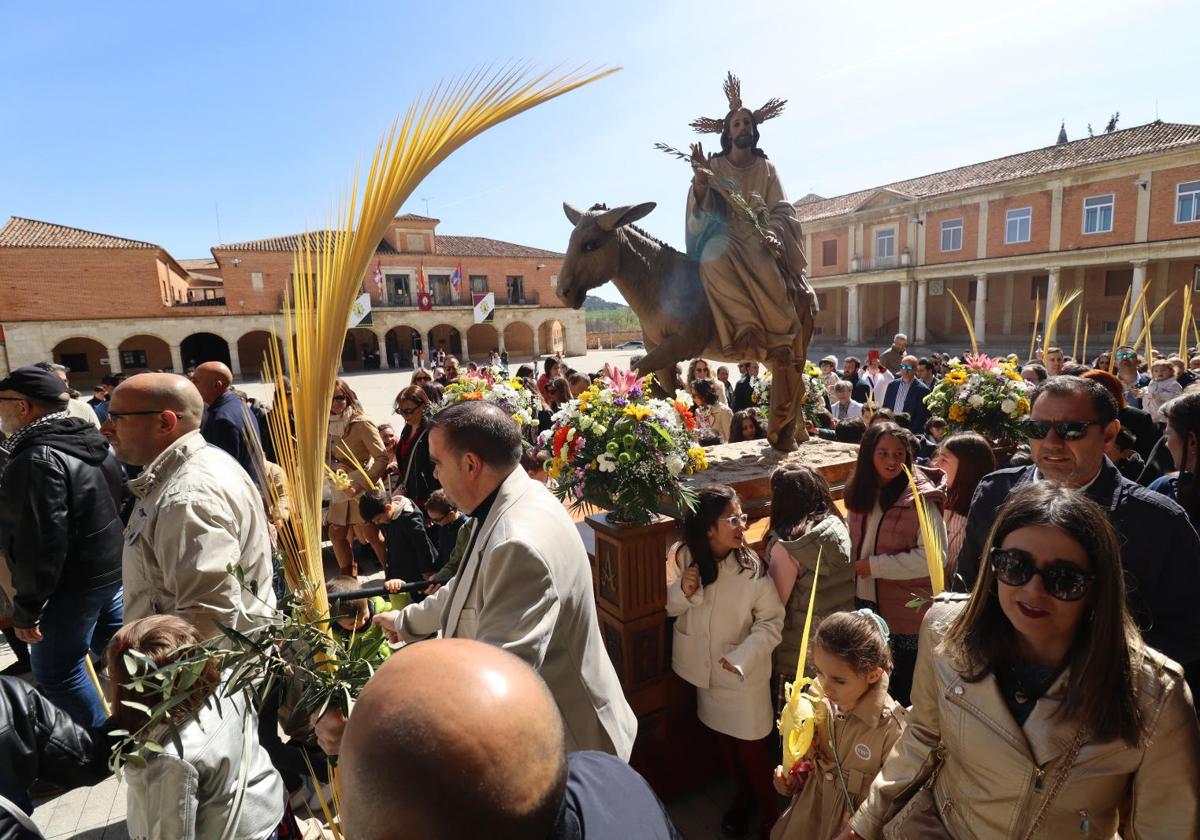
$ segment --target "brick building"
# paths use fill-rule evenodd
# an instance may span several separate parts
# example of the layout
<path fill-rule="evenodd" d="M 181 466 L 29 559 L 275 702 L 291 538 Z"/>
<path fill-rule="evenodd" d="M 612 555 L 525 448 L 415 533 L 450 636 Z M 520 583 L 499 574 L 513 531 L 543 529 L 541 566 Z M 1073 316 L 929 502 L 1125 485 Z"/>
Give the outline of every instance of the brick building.
<path fill-rule="evenodd" d="M 1152 281 L 1146 296 L 1149 313 L 1173 290 L 1176 304 L 1186 283 L 1200 292 L 1200 126 L 1156 122 L 1068 143 L 1064 132 L 1056 145 L 835 197 L 807 196 L 795 203 L 805 231 L 810 277 L 821 301 L 815 343 L 886 346 L 894 332 L 904 332 L 914 344 L 963 346 L 967 332 L 947 290 L 952 290 L 972 313 L 977 338 L 993 347 L 1028 347 L 1038 300 L 1043 322 L 1047 297 L 1080 289 L 1092 355 L 1111 340 L 1127 289 L 1136 297 L 1146 282 Z M 1181 304 L 1166 306 L 1152 328 L 1155 341 L 1175 346 L 1184 316 Z M 1064 313 L 1050 342 L 1070 348 L 1074 341 L 1075 305 Z M 1140 312 L 1133 332 L 1142 329 Z"/>
<path fill-rule="evenodd" d="M 0 372 L 51 357 L 72 368 L 72 384 L 83 388 L 110 372 L 150 369 L 183 370 L 186 365 L 214 359 L 228 362 L 237 376 L 257 377 L 293 273 L 293 253 L 299 235 L 214 246 L 210 259 L 176 260 L 156 245 L 13 216 L 0 232 Z M 554 291 L 563 254 L 485 238 L 437 235 L 438 220 L 406 214 L 396 218 L 381 241 L 363 284 L 373 299 L 370 323 L 348 331 L 343 354 L 343 370 L 411 365 L 413 347 L 438 349 L 477 360 L 505 348 L 514 359 L 527 359 L 558 350 L 570 355 L 585 353 L 584 313 L 562 307 Z M 497 305 L 492 323 L 474 324 L 471 292 L 495 292 Z M 432 312 L 419 311 L 416 300 L 418 271 L 423 270 L 434 301 Z M 457 268 L 462 274 L 458 290 L 450 280 Z M 377 270 L 385 277 L 381 287 L 373 281 Z"/>

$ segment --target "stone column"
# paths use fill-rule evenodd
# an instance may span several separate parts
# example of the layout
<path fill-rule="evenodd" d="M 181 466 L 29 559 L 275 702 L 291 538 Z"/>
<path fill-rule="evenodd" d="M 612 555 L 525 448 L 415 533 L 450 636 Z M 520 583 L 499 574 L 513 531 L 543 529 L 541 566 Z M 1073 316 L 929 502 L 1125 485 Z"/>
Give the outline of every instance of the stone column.
<path fill-rule="evenodd" d="M 180 344 L 172 343 L 169 347 L 171 358 L 172 370 L 177 373 L 182 373 L 184 370 Z"/>
<path fill-rule="evenodd" d="M 861 343 L 861 326 L 860 322 L 861 312 L 859 297 L 859 288 L 857 284 L 849 284 L 847 288 L 847 343 L 851 345 L 857 345 Z"/>
<path fill-rule="evenodd" d="M 241 365 L 239 352 L 236 340 L 232 341 L 226 340 L 230 359 L 230 369 L 235 380 L 242 379 L 242 374 Z"/>
<path fill-rule="evenodd" d="M 988 274 L 982 273 L 976 275 L 976 295 L 974 317 L 974 328 L 976 340 L 983 353 L 983 345 L 986 339 L 987 282 Z"/>
<path fill-rule="evenodd" d="M 912 308 L 911 281 L 905 280 L 900 282 L 899 308 L 898 325 L 898 332 L 902 333 L 907 337 L 912 336 Z"/>
<path fill-rule="evenodd" d="M 1047 315 L 1059 299 L 1059 290 L 1060 268 L 1056 267 L 1047 268 L 1048 278 L 1046 300 L 1043 307 L 1043 323 L 1048 323 Z M 1055 334 L 1051 334 L 1043 336 L 1043 349 L 1055 345 Z M 1058 329 L 1055 324 L 1055 333 Z"/>
<path fill-rule="evenodd" d="M 924 344 L 927 339 L 927 316 L 928 280 L 922 278 L 917 281 L 917 293 L 915 323 L 915 334 L 912 340 L 919 345 Z"/>
<path fill-rule="evenodd" d="M 109 373 L 114 374 L 122 372 L 119 349 L 119 345 L 108 345 L 106 351 L 109 362 Z"/>
<path fill-rule="evenodd" d="M 532 361 L 536 364 L 537 361 L 541 354 L 539 342 L 539 329 L 535 327 L 532 327 Z"/>
<path fill-rule="evenodd" d="M 388 357 L 386 337 L 388 332 L 386 328 L 380 327 L 374 331 L 377 339 L 381 362 L 381 369 L 391 369 L 392 365 L 392 360 Z"/>
<path fill-rule="evenodd" d="M 468 343 L 467 332 L 463 330 L 460 330 L 461 356 L 460 363 L 465 367 L 466 364 L 470 359 Z"/>
<path fill-rule="evenodd" d="M 1133 272 L 1129 306 L 1133 307 L 1138 301 L 1145 283 L 1147 260 L 1142 260 L 1132 260 Z M 1137 308 L 1133 313 L 1133 319 L 1129 335 L 1135 341 L 1144 324 L 1141 305 L 1139 303 Z"/>

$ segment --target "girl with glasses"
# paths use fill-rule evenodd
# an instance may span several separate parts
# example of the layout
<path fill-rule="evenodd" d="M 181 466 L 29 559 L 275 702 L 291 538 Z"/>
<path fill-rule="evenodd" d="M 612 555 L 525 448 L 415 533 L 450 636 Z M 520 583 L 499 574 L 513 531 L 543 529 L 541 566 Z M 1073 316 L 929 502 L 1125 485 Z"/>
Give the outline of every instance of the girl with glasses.
<path fill-rule="evenodd" d="M 394 492 L 411 499 L 423 512 L 431 494 L 441 486 L 434 476 L 434 469 L 429 452 L 427 420 L 431 403 L 429 394 L 421 384 L 414 384 L 406 387 L 398 393 L 394 402 L 394 412 L 402 418 L 404 424 L 395 447 L 395 455 L 397 484 Z"/>
<path fill-rule="evenodd" d="M 757 807 L 764 838 L 777 817 L 777 802 L 770 775 L 775 764 L 768 752 L 767 737 L 773 730 L 774 716 L 770 693 L 771 655 L 781 637 L 785 610 L 761 560 L 744 542 L 746 522 L 736 491 L 726 485 L 699 489 L 696 509 L 684 519 L 684 541 L 668 549 L 667 615 L 675 617 L 672 667 L 681 678 L 697 687 L 699 721 L 715 732 L 722 755 L 737 782 L 737 794 L 722 823 L 728 834 L 744 834 Z"/>
<path fill-rule="evenodd" d="M 845 496 L 859 601 L 874 608 L 890 626 L 894 666 L 890 690 L 897 702 L 908 705 L 920 622 L 932 593 L 924 542 L 921 535 L 915 497 L 904 468 L 912 472 L 942 546 L 947 544 L 943 514 L 945 501 L 944 476 L 940 470 L 915 465 L 916 437 L 892 421 L 874 422 L 864 435 L 853 476 L 848 483 Z M 926 601 L 920 609 L 909 606 L 914 600 Z"/>
<path fill-rule="evenodd" d="M 1197 838 L 1200 824 L 1200 732 L 1180 666 L 1144 645 L 1126 607 L 1119 539 L 1104 510 L 1075 490 L 1041 481 L 1016 491 L 1000 510 L 985 547 L 985 564 L 970 596 L 941 597 L 923 622 L 913 701 L 905 731 L 848 830 L 838 838 L 879 837 L 884 823 L 919 786 L 933 780 L 912 808 L 943 824 L 946 832 L 919 836 L 1045 838 L 1102 837 Z"/>
<path fill-rule="evenodd" d="M 327 513 L 328 534 L 341 574 L 356 577 L 358 570 L 351 539 L 351 532 L 360 541 L 371 546 L 382 569 L 386 563 L 384 544 L 377 526 L 365 520 L 359 513 L 356 496 L 365 490 L 372 489 L 386 470 L 388 461 L 383 443 L 376 424 L 366 416 L 356 395 L 345 380 L 337 379 L 335 385 L 330 410 L 328 459 L 332 470 L 343 470 L 352 482 L 346 491 L 334 489 Z M 371 481 L 370 487 L 354 467 L 350 455 L 363 467 Z"/>

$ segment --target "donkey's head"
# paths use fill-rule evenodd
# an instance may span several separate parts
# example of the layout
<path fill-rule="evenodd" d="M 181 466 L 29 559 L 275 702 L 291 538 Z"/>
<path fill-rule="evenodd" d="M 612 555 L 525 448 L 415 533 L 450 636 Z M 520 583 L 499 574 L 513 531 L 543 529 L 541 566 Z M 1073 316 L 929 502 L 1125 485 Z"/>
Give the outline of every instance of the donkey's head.
<path fill-rule="evenodd" d="M 566 216 L 574 226 L 561 270 L 557 287 L 557 295 L 568 306 L 577 309 L 582 307 L 587 292 L 618 276 L 619 260 L 618 229 L 645 216 L 655 208 L 655 203 L 650 202 L 637 205 L 581 211 L 567 203 L 563 205 Z"/>

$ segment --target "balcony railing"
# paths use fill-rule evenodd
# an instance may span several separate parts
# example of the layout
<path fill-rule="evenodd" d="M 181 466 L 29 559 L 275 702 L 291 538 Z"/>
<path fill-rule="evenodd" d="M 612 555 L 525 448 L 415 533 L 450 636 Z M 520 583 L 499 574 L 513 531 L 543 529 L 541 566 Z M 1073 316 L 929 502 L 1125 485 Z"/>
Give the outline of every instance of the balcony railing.
<path fill-rule="evenodd" d="M 201 299 L 174 303 L 174 306 L 187 307 L 214 307 L 226 305 L 226 299 L 223 297 Z"/>
<path fill-rule="evenodd" d="M 850 262 L 850 273 L 885 270 L 899 268 L 908 268 L 911 264 L 911 254 L 906 248 L 900 254 L 887 257 L 873 257 L 869 258 L 853 257 Z"/>

